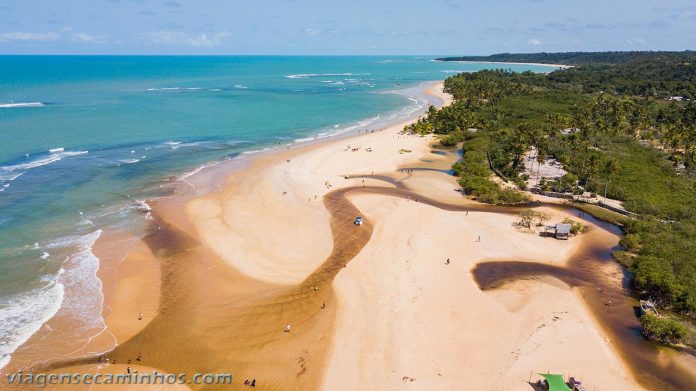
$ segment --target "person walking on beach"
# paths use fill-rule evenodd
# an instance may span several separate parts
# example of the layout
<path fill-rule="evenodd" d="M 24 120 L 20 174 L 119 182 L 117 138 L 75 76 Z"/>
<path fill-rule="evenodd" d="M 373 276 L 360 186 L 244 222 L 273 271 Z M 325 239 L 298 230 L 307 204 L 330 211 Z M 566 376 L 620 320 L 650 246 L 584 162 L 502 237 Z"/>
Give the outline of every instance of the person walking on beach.
<path fill-rule="evenodd" d="M 291 329 L 291 326 L 289 322 L 288 324 L 286 324 L 284 331 L 284 332 L 289 333 Z"/>
<path fill-rule="evenodd" d="M 444 263 L 447 265 L 451 264 L 450 263 L 450 258 L 447 258 L 446 262 Z"/>

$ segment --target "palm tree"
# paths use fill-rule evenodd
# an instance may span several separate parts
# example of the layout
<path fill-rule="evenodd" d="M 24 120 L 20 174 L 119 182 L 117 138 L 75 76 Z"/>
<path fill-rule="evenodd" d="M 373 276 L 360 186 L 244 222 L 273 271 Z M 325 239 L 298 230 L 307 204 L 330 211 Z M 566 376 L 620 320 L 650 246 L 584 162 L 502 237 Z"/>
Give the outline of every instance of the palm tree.
<path fill-rule="evenodd" d="M 618 165 L 616 161 L 614 160 L 610 160 L 606 162 L 604 169 L 605 172 L 608 176 L 607 182 L 605 184 L 605 188 L 604 197 L 606 203 L 608 187 L 609 184 L 613 175 L 618 171 Z"/>
<path fill-rule="evenodd" d="M 548 145 L 545 143 L 539 143 L 536 148 L 537 148 L 536 160 L 538 164 L 537 177 L 537 186 L 539 185 L 540 177 L 540 169 L 541 165 L 545 162 L 548 157 Z"/>

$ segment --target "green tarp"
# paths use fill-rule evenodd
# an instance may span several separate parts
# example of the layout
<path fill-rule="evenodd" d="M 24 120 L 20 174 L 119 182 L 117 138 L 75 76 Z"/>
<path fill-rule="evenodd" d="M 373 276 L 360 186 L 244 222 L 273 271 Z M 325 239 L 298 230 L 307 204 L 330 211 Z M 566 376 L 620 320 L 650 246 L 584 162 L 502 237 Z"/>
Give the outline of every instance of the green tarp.
<path fill-rule="evenodd" d="M 566 384 L 562 375 L 554 374 L 545 374 L 539 373 L 539 375 L 543 377 L 547 380 L 549 387 L 549 391 L 571 391 L 569 387 Z"/>

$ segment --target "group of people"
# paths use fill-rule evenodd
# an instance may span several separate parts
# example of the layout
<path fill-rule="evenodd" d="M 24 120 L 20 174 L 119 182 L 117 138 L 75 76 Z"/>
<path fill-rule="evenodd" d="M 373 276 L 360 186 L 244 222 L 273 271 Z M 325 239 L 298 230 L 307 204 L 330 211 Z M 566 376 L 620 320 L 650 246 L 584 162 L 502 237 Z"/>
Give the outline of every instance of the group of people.
<path fill-rule="evenodd" d="M 245 380 L 244 385 L 249 387 L 251 388 L 255 388 L 256 384 L 256 382 L 255 378 L 250 381 L 251 380 L 247 380 L 249 379 Z"/>

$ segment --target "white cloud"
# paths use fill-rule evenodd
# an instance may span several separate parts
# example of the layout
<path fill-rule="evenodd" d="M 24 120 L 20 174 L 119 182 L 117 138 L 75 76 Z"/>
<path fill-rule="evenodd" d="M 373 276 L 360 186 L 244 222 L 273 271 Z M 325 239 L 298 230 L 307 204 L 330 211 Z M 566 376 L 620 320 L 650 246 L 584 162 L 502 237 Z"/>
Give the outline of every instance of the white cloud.
<path fill-rule="evenodd" d="M 304 31 L 305 34 L 308 35 L 316 35 L 320 32 L 316 29 L 312 28 L 305 28 Z"/>
<path fill-rule="evenodd" d="M 78 42 L 96 44 L 101 44 L 106 43 L 106 38 L 101 35 L 94 35 L 81 33 L 77 33 L 72 35 L 71 40 Z"/>
<path fill-rule="evenodd" d="M 209 47 L 221 45 L 224 39 L 230 36 L 230 33 L 217 33 L 210 35 L 204 33 L 196 35 L 190 35 L 184 32 L 162 31 L 157 32 L 152 32 L 145 34 L 151 43 L 158 44 L 203 47 Z"/>
<path fill-rule="evenodd" d="M 539 40 L 534 38 L 527 40 L 527 44 L 530 45 L 537 46 L 542 44 L 543 43 Z"/>
<path fill-rule="evenodd" d="M 45 33 L 14 32 L 8 32 L 6 33 L 0 33 L 0 42 L 45 42 L 54 41 L 59 39 L 62 37 L 58 34 L 53 32 Z"/>

